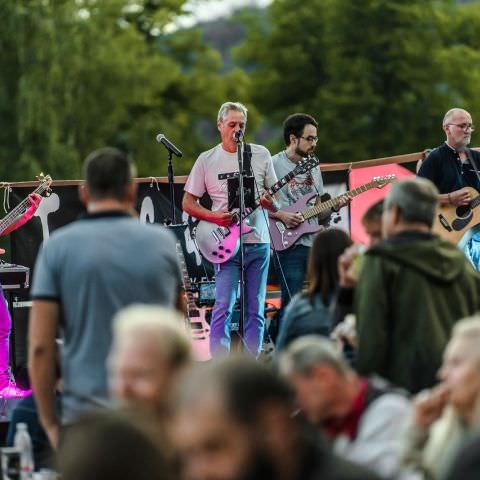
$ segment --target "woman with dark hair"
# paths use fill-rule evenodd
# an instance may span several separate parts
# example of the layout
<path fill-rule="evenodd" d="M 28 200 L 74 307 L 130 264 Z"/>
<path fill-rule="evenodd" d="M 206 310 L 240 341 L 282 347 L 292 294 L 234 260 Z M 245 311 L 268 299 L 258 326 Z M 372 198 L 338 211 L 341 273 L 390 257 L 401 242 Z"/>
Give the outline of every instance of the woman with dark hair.
<path fill-rule="evenodd" d="M 342 230 L 333 228 L 322 231 L 316 235 L 309 255 L 307 269 L 307 278 L 308 286 L 304 291 L 295 295 L 286 309 L 277 339 L 276 346 L 277 351 L 283 350 L 291 341 L 301 336 L 311 334 L 329 335 L 331 326 L 329 320 L 329 306 L 338 285 L 338 275 L 337 262 L 339 257 L 352 243 L 347 233 Z"/>

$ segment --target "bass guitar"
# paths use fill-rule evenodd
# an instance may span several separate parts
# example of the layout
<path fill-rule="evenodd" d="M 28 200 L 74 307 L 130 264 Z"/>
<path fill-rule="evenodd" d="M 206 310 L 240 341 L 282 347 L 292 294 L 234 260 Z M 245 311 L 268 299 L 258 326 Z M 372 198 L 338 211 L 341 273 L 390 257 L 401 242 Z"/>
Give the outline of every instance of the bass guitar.
<path fill-rule="evenodd" d="M 324 226 L 318 224 L 316 219 L 318 215 L 329 210 L 337 208 L 344 200 L 352 198 L 373 188 L 381 188 L 395 180 L 396 176 L 394 174 L 380 177 L 375 177 L 369 182 L 355 189 L 348 191 L 337 197 L 309 207 L 307 206 L 318 193 L 309 193 L 305 195 L 292 205 L 283 208 L 280 210 L 295 213 L 299 213 L 302 217 L 303 221 L 296 227 L 289 228 L 280 219 L 269 218 L 269 226 L 273 248 L 277 251 L 282 251 L 291 247 L 304 235 L 317 232 L 325 228 Z"/>
<path fill-rule="evenodd" d="M 433 226 L 433 232 L 442 238 L 455 244 L 458 244 L 464 235 L 473 227 L 480 224 L 480 208 L 476 208 L 480 205 L 480 196 L 476 189 L 470 187 L 466 187 L 469 191 L 472 200 L 466 205 L 459 206 L 449 205 L 440 205 Z"/>
<path fill-rule="evenodd" d="M 27 211 L 30 206 L 30 202 L 28 197 L 24 199 L 16 206 L 4 217 L 0 221 L 0 235 L 10 228 L 14 224 L 18 221 L 21 216 Z M 40 195 L 45 192 L 49 193 L 51 184 L 53 179 L 48 175 L 44 176 L 42 172 L 38 177 L 37 177 L 40 183 L 36 189 L 32 193 Z"/>
<path fill-rule="evenodd" d="M 240 228 L 238 212 L 234 219 L 234 223 L 228 227 L 224 227 L 208 221 L 200 221 L 196 228 L 195 237 L 198 249 L 205 258 L 213 263 L 222 263 L 228 260 L 237 253 L 239 246 Z M 318 158 L 314 156 L 310 156 L 299 162 L 294 169 L 267 190 L 268 194 L 273 195 L 297 175 L 305 173 L 318 166 L 320 162 Z M 248 218 L 256 209 L 258 206 L 246 215 L 242 227 L 242 233 L 248 233 L 254 229 L 247 224 Z"/>

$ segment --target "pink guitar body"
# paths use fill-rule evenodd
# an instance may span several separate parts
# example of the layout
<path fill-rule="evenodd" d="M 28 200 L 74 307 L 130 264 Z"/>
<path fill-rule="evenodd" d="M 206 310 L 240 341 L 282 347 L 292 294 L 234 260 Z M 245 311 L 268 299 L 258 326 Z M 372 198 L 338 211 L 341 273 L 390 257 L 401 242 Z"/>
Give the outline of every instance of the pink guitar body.
<path fill-rule="evenodd" d="M 289 228 L 282 222 L 278 219 L 269 218 L 269 225 L 272 243 L 272 247 L 277 251 L 282 251 L 291 247 L 301 237 L 307 234 L 314 233 L 326 228 L 318 224 L 315 216 L 314 218 L 306 220 L 297 227 L 295 228 Z M 287 207 L 282 207 L 280 210 L 295 213 L 301 213 L 309 208 L 308 204 L 318 195 L 315 193 L 308 193 L 302 197 L 295 203 Z"/>

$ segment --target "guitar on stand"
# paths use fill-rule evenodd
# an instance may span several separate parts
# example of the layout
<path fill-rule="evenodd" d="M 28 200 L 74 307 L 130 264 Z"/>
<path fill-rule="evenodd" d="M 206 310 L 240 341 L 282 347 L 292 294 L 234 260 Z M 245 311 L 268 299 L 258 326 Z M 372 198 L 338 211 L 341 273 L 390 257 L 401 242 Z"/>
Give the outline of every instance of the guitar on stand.
<path fill-rule="evenodd" d="M 347 198 L 350 199 L 373 188 L 382 188 L 389 183 L 395 181 L 396 177 L 394 174 L 380 177 L 374 177 L 372 181 L 354 189 L 346 192 L 339 196 L 334 198 L 312 206 L 307 205 L 318 195 L 315 193 L 309 193 L 305 195 L 292 205 L 280 208 L 284 211 L 298 213 L 302 216 L 303 222 L 296 227 L 289 228 L 280 219 L 269 218 L 269 227 L 271 235 L 272 246 L 277 251 L 282 251 L 291 247 L 304 235 L 317 232 L 326 228 L 316 222 L 309 222 L 322 213 L 337 208 L 340 203 Z"/>
<path fill-rule="evenodd" d="M 213 263 L 222 263 L 228 260 L 236 254 L 239 248 L 240 227 L 238 214 L 234 218 L 234 223 L 228 227 L 223 227 L 211 222 L 201 220 L 196 228 L 195 239 L 199 251 L 206 259 Z M 294 169 L 267 190 L 268 194 L 272 196 L 289 182 L 293 178 L 298 175 L 305 173 L 318 166 L 320 162 L 318 158 L 314 156 L 310 156 L 298 163 Z M 258 208 L 258 204 L 257 207 L 249 212 L 246 216 L 242 226 L 242 234 L 251 232 L 252 228 L 248 224 L 248 217 Z"/>
<path fill-rule="evenodd" d="M 195 359 L 199 361 L 205 361 L 211 358 L 209 346 L 209 339 L 210 327 L 206 319 L 207 307 L 198 308 L 192 293 L 192 287 L 186 264 L 185 258 L 182 250 L 181 243 L 177 240 L 176 247 L 177 256 L 181 267 L 187 307 L 187 313 L 186 324 L 191 333 L 193 351 Z"/>

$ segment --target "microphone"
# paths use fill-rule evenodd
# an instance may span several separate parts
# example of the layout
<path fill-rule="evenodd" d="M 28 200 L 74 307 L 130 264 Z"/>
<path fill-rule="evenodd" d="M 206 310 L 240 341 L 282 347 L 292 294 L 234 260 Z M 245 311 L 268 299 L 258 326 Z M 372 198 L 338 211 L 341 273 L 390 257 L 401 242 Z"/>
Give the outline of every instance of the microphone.
<path fill-rule="evenodd" d="M 237 143 L 239 143 L 241 140 L 244 134 L 243 130 L 241 129 L 234 133 L 234 138 Z"/>
<path fill-rule="evenodd" d="M 168 151 L 172 153 L 178 157 L 182 157 L 182 152 L 171 142 L 167 139 L 165 135 L 160 133 L 156 136 L 156 140 L 157 142 L 162 144 L 166 147 Z"/>

